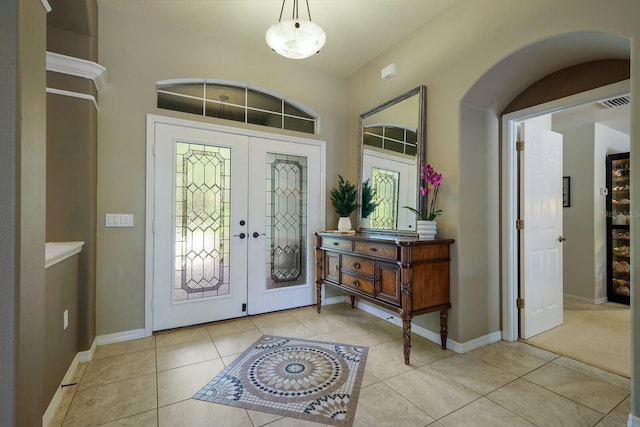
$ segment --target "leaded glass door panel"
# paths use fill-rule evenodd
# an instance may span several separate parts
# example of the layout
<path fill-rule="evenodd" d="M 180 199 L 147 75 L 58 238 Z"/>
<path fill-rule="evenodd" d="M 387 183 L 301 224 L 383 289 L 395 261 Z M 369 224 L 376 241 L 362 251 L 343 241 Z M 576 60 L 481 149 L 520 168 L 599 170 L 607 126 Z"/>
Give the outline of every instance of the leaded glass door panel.
<path fill-rule="evenodd" d="M 247 169 L 248 137 L 244 136 L 158 123 L 156 130 L 155 167 L 155 201 L 153 329 L 158 330 L 242 316 L 246 314 L 247 288 L 246 254 L 248 249 L 247 228 Z"/>
<path fill-rule="evenodd" d="M 249 313 L 254 314 L 313 304 L 315 300 L 315 282 L 313 264 L 313 244 L 312 233 L 321 229 L 321 211 L 320 207 L 322 156 L 320 147 L 316 145 L 278 141 L 253 137 L 250 142 L 250 164 L 251 174 L 249 228 L 250 232 L 249 273 Z"/>

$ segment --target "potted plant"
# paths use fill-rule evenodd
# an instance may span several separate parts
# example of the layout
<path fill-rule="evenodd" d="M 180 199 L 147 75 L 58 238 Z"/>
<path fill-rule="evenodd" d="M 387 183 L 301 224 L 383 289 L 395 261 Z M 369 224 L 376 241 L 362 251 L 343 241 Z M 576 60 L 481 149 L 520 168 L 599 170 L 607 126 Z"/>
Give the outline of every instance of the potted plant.
<path fill-rule="evenodd" d="M 438 192 L 443 180 L 442 174 L 436 172 L 434 168 L 429 164 L 422 163 L 420 171 L 420 186 L 419 191 L 420 197 L 424 198 L 427 209 L 424 215 L 416 209 L 405 205 L 404 208 L 408 209 L 416 215 L 417 223 L 417 232 L 420 239 L 434 239 L 437 229 L 436 217 L 443 213 L 442 209 L 436 209 L 436 204 Z M 431 200 L 428 199 L 431 194 Z"/>
<path fill-rule="evenodd" d="M 374 201 L 376 194 L 375 190 L 370 185 L 369 179 L 363 182 L 362 188 L 362 192 L 361 209 L 362 222 L 361 226 L 364 228 L 369 228 L 369 217 L 375 210 L 380 203 Z"/>
<path fill-rule="evenodd" d="M 331 188 L 330 195 L 331 201 L 336 213 L 339 215 L 340 219 L 338 223 L 338 230 L 343 231 L 347 231 L 351 230 L 351 222 L 349 216 L 358 206 L 357 201 L 357 187 L 346 180 L 340 175 L 338 175 L 338 188 Z"/>

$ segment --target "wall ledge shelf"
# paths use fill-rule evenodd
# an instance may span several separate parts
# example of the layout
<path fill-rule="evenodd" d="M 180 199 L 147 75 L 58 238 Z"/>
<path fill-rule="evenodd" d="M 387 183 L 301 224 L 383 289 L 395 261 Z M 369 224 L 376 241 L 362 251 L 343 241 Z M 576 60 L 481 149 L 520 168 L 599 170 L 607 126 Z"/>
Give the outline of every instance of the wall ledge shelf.
<path fill-rule="evenodd" d="M 79 242 L 47 242 L 45 245 L 45 269 L 50 267 L 80 252 L 85 242 L 77 241 Z"/>

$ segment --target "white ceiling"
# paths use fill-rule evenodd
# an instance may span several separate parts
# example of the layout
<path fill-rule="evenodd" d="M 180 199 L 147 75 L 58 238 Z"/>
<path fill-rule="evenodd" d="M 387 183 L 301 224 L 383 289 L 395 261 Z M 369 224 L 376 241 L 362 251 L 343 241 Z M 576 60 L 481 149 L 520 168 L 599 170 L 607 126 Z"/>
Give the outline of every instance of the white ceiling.
<path fill-rule="evenodd" d="M 347 77 L 459 0 L 308 0 L 312 19 L 327 32 L 327 43 L 319 54 L 299 61 L 312 68 Z M 89 35 L 92 30 L 87 24 L 88 9 L 97 1 L 99 14 L 101 6 L 120 9 L 125 13 L 143 16 L 212 40 L 221 39 L 225 42 L 248 50 L 276 55 L 266 44 L 264 35 L 268 27 L 277 21 L 283 4 L 282 0 L 49 0 L 54 10 L 48 16 L 48 25 Z M 580 44 L 566 36 L 565 46 L 559 46 L 558 39 L 549 44 L 544 42 L 522 51 L 521 56 L 513 55 L 510 60 L 534 75 L 540 76 L 563 67 L 595 59 L 628 57 L 629 41 L 614 37 L 583 40 L 590 35 L 581 34 Z M 581 107 L 554 114 L 554 121 L 561 120 L 568 126 L 579 125 L 589 121 L 595 121 L 629 134 L 630 115 L 628 106 L 607 111 L 589 104 Z M 478 100 L 487 99 L 486 93 L 497 84 L 503 87 L 513 83 L 505 80 L 504 76 L 519 73 L 498 73 L 502 77 L 495 82 L 483 78 L 467 96 L 464 101 L 475 105 Z M 532 64 L 528 59 L 542 57 L 531 53 L 531 49 L 546 49 L 547 55 L 562 59 L 546 61 L 551 70 L 541 69 L 534 73 L 532 67 L 544 67 L 540 62 Z M 285 0 L 283 20 L 291 16 L 293 0 Z M 300 0 L 300 18 L 305 18 L 307 12 L 305 0 Z M 498 100 L 494 103 L 505 105 L 511 100 Z M 532 81 L 517 90 L 524 90 Z M 509 67 L 506 62 L 497 66 Z M 294 61 L 283 57 L 282 61 Z M 496 105 L 484 105 L 492 109 Z M 579 47 L 588 46 L 588 51 Z"/>
<path fill-rule="evenodd" d="M 298 60 L 311 67 L 346 77 L 408 35 L 446 8 L 454 4 L 456 0 L 308 0 L 312 21 L 322 27 L 327 35 L 326 45 L 318 54 L 310 58 Z M 145 16 L 153 19 L 212 40 L 224 39 L 225 44 L 231 44 L 249 50 L 277 55 L 270 50 L 265 41 L 265 31 L 277 21 L 283 4 L 282 0 L 97 0 L 98 4 L 121 9 L 127 13 Z M 293 0 L 286 0 L 282 19 L 291 19 Z M 305 0 L 299 0 L 299 18 L 307 20 L 307 10 Z"/>
<path fill-rule="evenodd" d="M 597 103 L 590 103 L 570 108 L 552 113 L 554 130 L 560 131 L 564 129 L 569 129 L 593 123 L 598 123 L 626 134 L 630 136 L 630 120 L 631 116 L 630 109 L 630 105 L 626 105 L 608 109 L 601 106 Z"/>

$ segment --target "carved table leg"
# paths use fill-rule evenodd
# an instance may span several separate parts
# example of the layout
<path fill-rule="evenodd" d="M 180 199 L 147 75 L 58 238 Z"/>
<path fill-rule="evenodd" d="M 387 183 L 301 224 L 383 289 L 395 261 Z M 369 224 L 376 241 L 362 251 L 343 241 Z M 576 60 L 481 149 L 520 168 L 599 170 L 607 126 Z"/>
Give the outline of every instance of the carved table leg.
<path fill-rule="evenodd" d="M 447 333 L 448 313 L 448 309 L 442 309 L 440 312 L 440 324 L 441 346 L 442 350 L 446 350 L 446 344 L 448 332 Z"/>
<path fill-rule="evenodd" d="M 316 288 L 317 296 L 316 304 L 317 308 L 317 313 L 321 313 L 321 294 L 322 282 L 320 281 L 319 280 L 316 284 L 317 290 Z"/>
<path fill-rule="evenodd" d="M 351 302 L 351 307 L 354 308 L 355 308 L 355 298 L 357 298 L 353 295 L 350 296 Z"/>
<path fill-rule="evenodd" d="M 411 319 L 403 319 L 403 342 L 404 360 L 406 365 L 409 365 L 411 345 Z"/>

